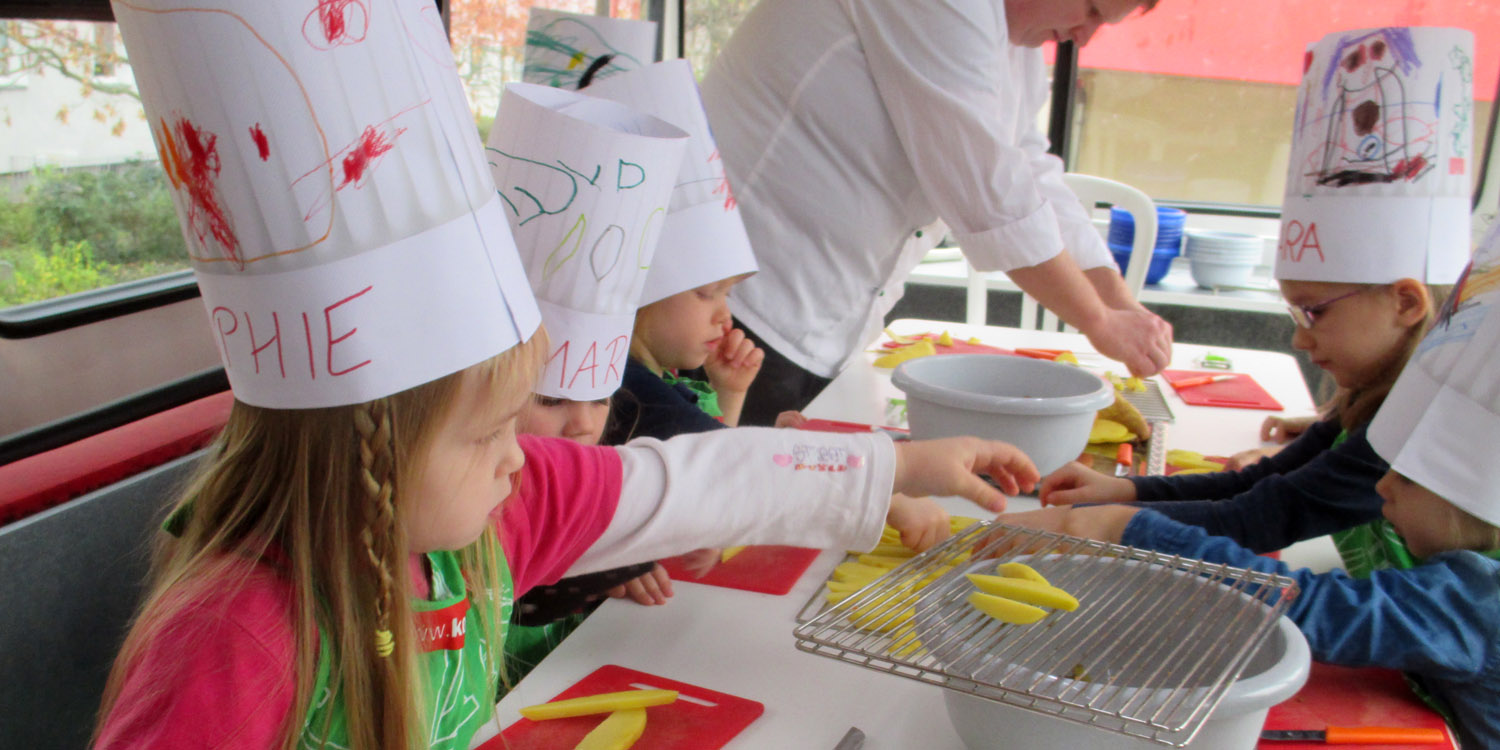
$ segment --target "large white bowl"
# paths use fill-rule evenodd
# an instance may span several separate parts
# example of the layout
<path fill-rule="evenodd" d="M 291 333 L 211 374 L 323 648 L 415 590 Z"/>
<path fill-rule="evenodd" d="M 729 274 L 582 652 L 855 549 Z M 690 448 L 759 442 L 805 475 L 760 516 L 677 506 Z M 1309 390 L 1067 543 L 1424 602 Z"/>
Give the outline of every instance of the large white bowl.
<path fill-rule="evenodd" d="M 1221 262 L 1194 257 L 1190 261 L 1191 274 L 1198 285 L 1206 289 L 1214 289 L 1220 287 L 1233 287 L 1246 285 L 1252 276 L 1255 265 L 1254 261 L 1234 262 Z"/>
<path fill-rule="evenodd" d="M 970 750 L 1001 750 L 1007 748 L 1090 748 L 1100 750 L 1159 750 L 1164 743 L 1207 750 L 1253 750 L 1270 708 L 1292 697 L 1306 682 L 1312 661 L 1304 635 L 1283 615 L 1189 742 L 1184 734 L 1161 733 L 1155 742 L 1123 731 L 1124 723 L 1106 716 L 1089 716 L 1083 708 L 1071 708 L 1075 721 L 953 690 L 944 690 L 945 707 L 956 731 Z M 1185 573 L 1175 570 L 1171 576 L 1126 576 L 1120 579 L 1128 605 L 1102 628 L 1085 631 L 1056 621 L 1058 636 L 1046 642 L 1044 649 L 1032 647 L 1043 660 L 1055 654 L 1102 650 L 1098 644 L 1116 644 L 1088 668 L 1106 672 L 1111 685 L 1127 685 L 1136 679 L 1176 670 L 1213 669 L 1230 655 L 1221 650 L 1214 653 L 1212 666 L 1202 662 L 1206 638 L 1218 636 L 1187 617 L 1152 618 L 1145 628 L 1140 612 L 1130 607 L 1151 607 L 1173 613 L 1191 601 L 1204 608 L 1203 596 L 1217 596 L 1229 606 L 1243 607 L 1242 617 L 1261 617 L 1265 606 L 1224 585 L 1200 577 L 1201 587 L 1183 588 L 1172 583 Z M 1056 687 L 1082 701 L 1107 689 L 1102 686 L 1030 671 L 1014 665 L 987 662 L 964 669 L 978 678 L 1000 679 L 1006 685 Z M 938 661 L 958 659 L 972 663 L 971 650 L 962 637 L 946 636 L 952 621 L 928 615 L 919 601 L 915 627 L 916 636 L 931 647 Z M 1065 590 L 1100 574 L 1089 570 L 1095 565 L 1114 567 L 1111 558 L 1050 556 L 1032 564 Z M 1143 704 L 1155 711 L 1166 703 L 1171 691 L 1144 689 L 1118 701 L 1129 700 L 1139 712 Z M 1141 659 L 1142 639 L 1165 644 L 1175 655 Z M 1091 599 L 1080 596 L 1080 616 L 1092 606 L 1121 607 L 1097 591 Z M 972 564 L 971 569 L 993 567 L 993 560 Z M 1063 618 L 1070 613 L 1054 613 L 1048 620 Z M 1128 560 L 1130 566 L 1145 564 Z M 1161 711 L 1170 716 L 1170 706 Z"/>
<path fill-rule="evenodd" d="M 893 384 L 906 393 L 909 426 L 914 440 L 969 435 L 1011 443 L 1027 454 L 1044 476 L 1078 457 L 1084 450 L 1097 411 L 1111 404 L 1116 396 L 1113 387 L 1097 375 L 1073 366 L 1028 358 L 988 354 L 955 354 L 919 358 L 900 364 L 892 375 Z"/>

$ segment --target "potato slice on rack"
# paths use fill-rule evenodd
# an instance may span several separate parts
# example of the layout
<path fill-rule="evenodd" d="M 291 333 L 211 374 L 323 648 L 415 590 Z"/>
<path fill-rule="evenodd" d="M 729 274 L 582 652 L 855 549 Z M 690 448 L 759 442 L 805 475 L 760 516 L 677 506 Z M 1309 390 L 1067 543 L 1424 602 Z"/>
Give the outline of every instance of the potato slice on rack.
<path fill-rule="evenodd" d="M 634 745 L 643 733 L 646 725 L 646 711 L 642 707 L 615 711 L 591 731 L 575 746 L 574 750 L 627 750 Z"/>
<path fill-rule="evenodd" d="M 1019 601 L 1024 603 L 1068 611 L 1075 611 L 1079 605 L 1077 599 L 1067 592 L 1049 584 L 1018 578 L 977 574 L 968 574 L 967 579 L 983 592 Z"/>
<path fill-rule="evenodd" d="M 997 573 L 1002 576 L 1032 581 L 1045 585 L 1050 585 L 1047 579 L 1028 565 L 1018 562 L 1007 562 L 998 566 Z"/>
<path fill-rule="evenodd" d="M 1007 623 L 1022 625 L 1034 623 L 1047 615 L 1047 611 L 1041 608 L 1003 597 L 993 595 L 978 591 L 969 594 L 967 600 L 970 605 L 989 616 Z"/>

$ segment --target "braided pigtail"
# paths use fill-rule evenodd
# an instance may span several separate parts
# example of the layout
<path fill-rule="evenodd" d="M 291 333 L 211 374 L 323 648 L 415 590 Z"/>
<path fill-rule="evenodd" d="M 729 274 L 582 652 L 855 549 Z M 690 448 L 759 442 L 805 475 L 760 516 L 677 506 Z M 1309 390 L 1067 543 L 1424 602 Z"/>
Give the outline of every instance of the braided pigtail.
<path fill-rule="evenodd" d="M 386 658 L 394 652 L 394 641 L 391 628 L 392 593 L 394 586 L 390 545 L 394 537 L 395 515 L 393 502 L 394 478 L 394 453 L 389 406 L 384 398 L 360 406 L 355 412 L 355 423 L 359 434 L 360 482 L 369 502 L 365 503 L 367 519 L 361 535 L 369 562 L 379 578 L 379 592 L 376 602 L 375 650 L 379 657 Z"/>

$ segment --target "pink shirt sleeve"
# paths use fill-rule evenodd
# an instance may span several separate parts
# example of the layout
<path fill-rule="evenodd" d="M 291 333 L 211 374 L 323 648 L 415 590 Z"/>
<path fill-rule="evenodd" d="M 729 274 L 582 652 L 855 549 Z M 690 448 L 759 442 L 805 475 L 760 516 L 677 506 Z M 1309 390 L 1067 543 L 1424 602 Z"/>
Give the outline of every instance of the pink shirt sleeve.
<path fill-rule="evenodd" d="M 205 588 L 220 593 L 190 606 L 158 633 L 146 647 L 140 661 L 129 670 L 119 696 L 103 723 L 96 750 L 229 748 L 264 750 L 279 747 L 296 689 L 292 672 L 295 655 L 289 586 L 267 569 L 260 569 L 245 577 L 243 587 Z"/>
<path fill-rule="evenodd" d="M 521 435 L 520 444 L 526 456 L 518 492 L 506 501 L 501 513 L 500 532 L 517 597 L 537 585 L 555 583 L 575 561 L 599 539 L 615 514 L 623 482 L 622 462 L 614 448 L 580 445 L 568 440 Z"/>

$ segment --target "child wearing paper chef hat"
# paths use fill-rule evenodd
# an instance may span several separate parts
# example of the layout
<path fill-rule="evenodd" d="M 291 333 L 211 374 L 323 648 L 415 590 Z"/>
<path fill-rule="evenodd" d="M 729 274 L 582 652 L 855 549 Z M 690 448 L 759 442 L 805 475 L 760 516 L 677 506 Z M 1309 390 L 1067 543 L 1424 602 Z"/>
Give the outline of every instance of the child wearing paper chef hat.
<path fill-rule="evenodd" d="M 95 748 L 232 747 L 462 750 L 491 719 L 512 603 L 537 584 L 712 545 L 770 543 L 839 548 L 873 547 L 886 520 L 905 526 L 893 488 L 917 494 L 961 494 L 998 509 L 1004 498 L 973 474 L 990 473 L 1012 492 L 1035 482 L 1035 468 L 1011 446 L 972 439 L 896 445 L 879 436 L 740 430 L 607 449 L 516 435 L 516 425 L 541 372 L 590 378 L 585 366 L 546 336 L 507 226 L 507 207 L 489 177 L 445 36 L 426 0 L 368 0 L 363 13 L 340 16 L 252 0 L 118 0 L 112 4 L 169 177 L 193 265 L 236 400 L 226 427 L 175 504 L 177 540 L 165 547 L 107 682 L 93 744 Z M 607 278 L 615 260 L 638 270 L 646 244 L 610 253 L 614 229 L 593 224 L 590 244 L 571 252 L 564 230 L 540 271 L 582 262 Z M 547 179 L 591 181 L 579 191 L 636 185 L 642 155 L 612 151 L 596 172 L 574 161 Z M 808 451 L 843 456 L 848 472 L 795 472 L 782 457 Z M 527 183 L 530 211 L 561 211 L 544 180 Z M 599 309 L 582 331 L 605 333 L 621 321 Z M 614 133 L 643 123 L 629 118 L 599 130 Z"/>
<path fill-rule="evenodd" d="M 1283 451 L 1236 471 L 1162 477 L 1109 478 L 1074 464 L 1046 478 L 1040 495 L 1045 504 L 1144 502 L 1165 515 L 1229 537 L 1257 552 L 1277 550 L 1301 540 L 1334 533 L 1347 568 L 1357 575 L 1367 573 L 1380 548 L 1365 525 L 1379 519 L 1382 502 L 1375 486 L 1388 467 L 1367 442 L 1368 424 L 1430 322 L 1436 305 L 1462 270 L 1469 254 L 1470 119 L 1453 114 L 1471 101 L 1466 59 L 1473 35 L 1459 29 L 1391 28 L 1331 34 L 1309 49 L 1297 107 L 1280 242 L 1274 270 L 1296 325 L 1292 341 L 1339 386 L 1320 418 Z"/>
<path fill-rule="evenodd" d="M 1490 232 L 1439 319 L 1399 377 L 1369 429 L 1370 442 L 1391 467 L 1377 485 L 1384 502 L 1380 524 L 1385 566 L 1358 580 L 1340 570 L 1320 575 L 1259 556 L 1230 541 L 1143 509 L 1124 506 L 1056 508 L 999 517 L 1002 521 L 1121 543 L 1294 577 L 1301 591 L 1286 613 L 1302 629 L 1317 661 L 1354 666 L 1379 666 L 1404 670 L 1421 696 L 1445 714 L 1463 747 L 1500 748 L 1500 462 L 1495 459 L 1500 440 L 1500 228 Z"/>

